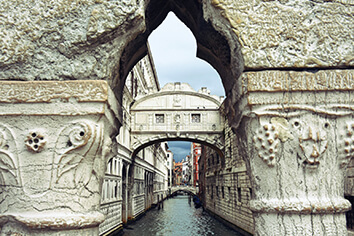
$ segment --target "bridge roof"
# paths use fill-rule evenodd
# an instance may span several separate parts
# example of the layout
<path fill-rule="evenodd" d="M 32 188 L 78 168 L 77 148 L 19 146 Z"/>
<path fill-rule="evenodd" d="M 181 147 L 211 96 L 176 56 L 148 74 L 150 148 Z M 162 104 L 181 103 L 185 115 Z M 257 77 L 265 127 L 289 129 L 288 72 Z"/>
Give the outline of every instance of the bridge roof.
<path fill-rule="evenodd" d="M 132 105 L 131 110 L 152 110 L 150 109 L 159 110 L 167 110 L 171 109 L 182 110 L 189 110 L 193 109 L 197 110 L 202 109 L 219 109 L 223 98 L 215 95 L 210 95 L 210 91 L 205 87 L 196 92 L 189 84 L 185 83 L 168 83 L 157 93 L 149 94 L 139 99 Z"/>

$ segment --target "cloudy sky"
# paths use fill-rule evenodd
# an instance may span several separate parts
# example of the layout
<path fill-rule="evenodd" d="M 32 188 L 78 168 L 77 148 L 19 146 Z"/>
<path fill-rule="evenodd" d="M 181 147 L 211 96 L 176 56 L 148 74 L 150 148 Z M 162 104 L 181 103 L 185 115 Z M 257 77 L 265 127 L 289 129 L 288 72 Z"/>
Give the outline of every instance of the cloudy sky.
<path fill-rule="evenodd" d="M 194 37 L 190 30 L 172 13 L 169 14 L 163 23 L 152 33 L 148 39 L 161 87 L 170 82 L 187 82 L 197 91 L 202 87 L 207 87 L 211 90 L 211 94 L 215 95 L 224 96 L 224 90 L 218 73 L 206 62 L 196 57 L 196 42 Z M 177 162 L 181 160 L 190 153 L 190 142 L 169 142 L 170 150 L 174 153 L 174 157 Z"/>
<path fill-rule="evenodd" d="M 157 72 L 161 87 L 170 82 L 187 82 L 197 91 L 202 87 L 207 87 L 211 90 L 211 94 L 215 95 L 224 96 L 224 90 L 222 86 L 221 80 L 218 74 L 210 64 L 196 57 L 196 42 L 194 37 L 190 30 L 171 12 L 160 26 L 154 31 L 152 33 L 148 39 L 152 53 Z"/>

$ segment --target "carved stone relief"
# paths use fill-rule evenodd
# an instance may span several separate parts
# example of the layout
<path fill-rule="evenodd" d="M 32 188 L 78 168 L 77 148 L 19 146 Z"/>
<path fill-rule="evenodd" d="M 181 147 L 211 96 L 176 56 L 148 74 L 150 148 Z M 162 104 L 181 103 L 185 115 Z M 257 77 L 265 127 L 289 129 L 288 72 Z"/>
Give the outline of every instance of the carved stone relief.
<path fill-rule="evenodd" d="M 339 149 L 340 161 L 340 166 L 343 167 L 347 166 L 350 161 L 354 156 L 354 121 L 348 121 L 342 128 L 340 136 L 339 134 L 340 141 L 339 139 L 340 145 Z"/>
<path fill-rule="evenodd" d="M 258 156 L 269 166 L 274 166 L 275 162 L 275 157 L 278 152 L 279 138 L 278 140 L 279 134 L 274 125 L 267 123 L 269 124 L 264 124 L 262 127 L 257 130 L 257 134 L 254 138 L 255 145 L 256 149 L 258 152 Z"/>
<path fill-rule="evenodd" d="M 175 96 L 174 94 L 173 102 L 173 106 L 176 107 L 181 107 L 182 106 L 181 101 L 181 96 L 177 94 Z"/>
<path fill-rule="evenodd" d="M 54 160 L 54 165 L 57 166 L 56 172 L 54 175 L 53 183 L 57 186 L 63 186 L 75 188 L 79 185 L 83 186 L 87 185 L 90 180 L 95 173 L 93 164 L 95 161 L 97 151 L 102 138 L 99 127 L 98 126 L 87 121 L 75 123 L 69 125 L 62 130 L 56 143 L 56 150 Z M 89 168 L 93 171 L 88 171 Z"/>
<path fill-rule="evenodd" d="M 271 123 L 266 123 L 256 131 L 257 135 L 253 138 L 255 145 L 259 157 L 270 166 L 274 166 L 277 153 L 278 153 L 279 141 L 284 142 L 290 141 L 297 154 L 301 158 L 303 166 L 314 168 L 318 167 L 321 158 L 328 148 L 327 130 L 331 127 L 328 122 L 320 123 L 320 125 L 316 124 L 296 118 L 290 118 L 289 120 L 279 117 L 271 117 Z"/>
<path fill-rule="evenodd" d="M 11 132 L 7 127 L 0 125 L 0 186 L 16 186 L 21 185 L 21 179 L 19 173 L 18 166 L 18 162 L 17 149 L 14 137 Z"/>
<path fill-rule="evenodd" d="M 44 136 L 37 131 L 32 131 L 27 137 L 25 141 L 26 145 L 28 150 L 34 152 L 40 152 L 44 147 L 46 143 L 46 141 L 44 138 Z"/>
<path fill-rule="evenodd" d="M 327 139 L 326 134 L 325 134 L 319 130 L 315 131 L 314 132 L 310 125 L 307 130 L 306 133 L 299 137 L 299 145 L 301 149 L 302 153 L 301 151 L 300 157 L 301 155 L 305 160 L 304 164 L 309 164 L 307 165 L 315 167 L 320 163 L 319 159 L 322 155 L 327 149 L 328 147 L 328 143 Z"/>

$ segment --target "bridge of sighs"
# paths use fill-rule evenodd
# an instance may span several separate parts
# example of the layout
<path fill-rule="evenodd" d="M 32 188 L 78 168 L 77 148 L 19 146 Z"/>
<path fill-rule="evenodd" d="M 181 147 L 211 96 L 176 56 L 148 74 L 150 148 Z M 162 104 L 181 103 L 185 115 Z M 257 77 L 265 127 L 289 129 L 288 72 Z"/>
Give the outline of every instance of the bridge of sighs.
<path fill-rule="evenodd" d="M 141 149 L 154 143 L 169 140 L 179 140 L 192 141 L 205 144 L 216 148 L 221 155 L 224 148 L 224 140 L 223 136 L 224 120 L 220 113 L 219 108 L 223 98 L 211 95 L 207 88 L 203 88 L 197 92 L 192 89 L 189 84 L 183 83 L 169 83 L 162 88 L 162 90 L 157 93 L 150 94 L 139 99 L 132 105 L 131 110 L 132 117 L 131 122 L 132 147 L 136 151 L 132 154 L 138 153 Z"/>

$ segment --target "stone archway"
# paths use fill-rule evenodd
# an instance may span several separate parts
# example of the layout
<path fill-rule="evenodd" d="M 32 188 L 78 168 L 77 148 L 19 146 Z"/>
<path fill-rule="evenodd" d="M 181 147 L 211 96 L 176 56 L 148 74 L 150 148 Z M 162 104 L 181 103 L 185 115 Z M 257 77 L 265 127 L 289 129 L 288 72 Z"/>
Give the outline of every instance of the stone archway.
<path fill-rule="evenodd" d="M 0 77 L 11 82 L 1 81 L 1 146 L 5 165 L 1 169 L 1 183 L 4 187 L 1 197 L 0 216 L 4 225 L 1 230 L 5 233 L 15 230 L 24 234 L 38 234 L 37 228 L 58 229 L 75 235 L 74 230 L 97 233 L 97 225 L 104 220 L 98 211 L 100 184 L 104 170 L 99 163 L 105 163 L 100 158 L 107 158 L 111 139 L 116 133 L 121 119 L 120 106 L 116 103 L 112 91 L 120 102 L 126 73 L 144 53 L 144 42 L 153 29 L 159 25 L 169 11 L 173 11 L 192 31 L 198 42 L 198 55 L 215 67 L 220 74 L 228 97 L 225 109 L 230 124 L 239 136 L 240 144 L 247 159 L 255 190 L 252 208 L 256 218 L 256 233 L 260 235 L 293 233 L 301 224 L 304 234 L 331 232 L 335 235 L 344 235 L 346 231 L 344 213 L 351 205 L 343 199 L 343 177 L 346 165 L 354 155 L 350 142 L 353 137 L 353 38 L 351 34 L 354 19 L 351 15 L 352 3 L 344 0 L 322 1 L 298 1 L 295 6 L 292 1 L 264 1 L 188 0 L 112 1 L 3 1 L 2 33 L 0 67 Z M 84 186 L 90 186 L 90 204 L 80 204 L 88 199 Z M 78 202 L 70 201 L 66 191 L 77 194 Z M 288 168 L 294 165 L 292 182 L 286 177 Z M 24 173 L 32 177 L 26 187 L 22 183 Z M 63 157 L 82 158 L 83 162 L 73 161 L 75 165 Z M 267 185 L 270 176 L 277 184 Z M 304 185 L 299 177 L 311 182 Z M 296 195 L 295 204 L 288 207 Z M 86 80 L 78 82 L 57 80 Z M 37 162 L 43 169 L 35 169 Z M 22 83 L 17 80 L 36 81 Z M 247 72 L 240 76 L 244 68 Z M 40 211 L 38 205 L 44 206 Z"/>
<path fill-rule="evenodd" d="M 128 43 L 123 52 L 120 63 L 120 78 L 125 78 L 130 69 L 146 54 L 146 41 L 151 32 L 161 24 L 170 11 L 174 12 L 179 19 L 191 30 L 197 42 L 197 56 L 211 64 L 218 72 L 222 80 L 225 89 L 226 95 L 230 95 L 231 90 L 235 83 L 235 78 L 239 77 L 243 70 L 243 58 L 240 49 L 240 44 L 236 36 L 228 33 L 233 30 L 220 18 L 207 17 L 206 14 L 218 14 L 216 9 L 210 8 L 207 10 L 211 11 L 207 13 L 202 3 L 196 0 L 190 1 L 186 0 L 180 1 L 167 1 L 151 0 L 148 4 L 145 10 L 145 20 L 146 30 Z"/>

